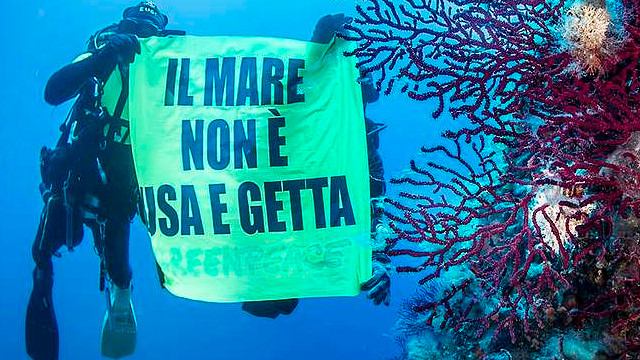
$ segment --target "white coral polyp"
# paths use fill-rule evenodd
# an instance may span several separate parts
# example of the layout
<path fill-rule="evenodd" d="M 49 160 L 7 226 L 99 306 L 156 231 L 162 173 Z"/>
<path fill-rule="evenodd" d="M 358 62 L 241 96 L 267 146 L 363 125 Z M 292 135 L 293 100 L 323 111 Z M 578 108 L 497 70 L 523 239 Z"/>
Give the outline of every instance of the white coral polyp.
<path fill-rule="evenodd" d="M 567 46 L 569 51 L 574 57 L 582 69 L 588 73 L 593 74 L 598 73 L 602 68 L 604 59 L 614 54 L 619 45 L 619 41 L 612 33 L 611 29 L 613 25 L 611 15 L 608 10 L 603 1 L 591 0 L 576 2 L 566 14 L 564 25 L 562 29 L 562 36 Z"/>

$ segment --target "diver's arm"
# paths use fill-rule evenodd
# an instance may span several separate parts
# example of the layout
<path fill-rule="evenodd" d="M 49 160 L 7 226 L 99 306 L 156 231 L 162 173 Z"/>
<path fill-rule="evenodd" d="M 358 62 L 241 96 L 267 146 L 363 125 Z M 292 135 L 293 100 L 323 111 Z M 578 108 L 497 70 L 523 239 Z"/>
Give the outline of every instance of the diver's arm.
<path fill-rule="evenodd" d="M 367 134 L 367 141 L 370 182 L 371 212 L 371 225 L 373 254 L 372 255 L 372 269 L 373 271 L 371 279 L 361 285 L 361 289 L 368 292 L 367 297 L 373 300 L 375 305 L 384 304 L 389 306 L 390 300 L 390 288 L 391 280 L 390 275 L 392 270 L 391 261 L 388 255 L 386 254 L 387 246 L 386 242 L 390 234 L 389 229 L 383 224 L 384 208 L 384 202 L 382 198 L 385 194 L 386 188 L 384 177 L 384 169 L 381 157 L 379 153 L 379 131 L 385 128 L 385 125 L 377 123 L 365 117 L 365 121 Z"/>
<path fill-rule="evenodd" d="M 106 45 L 102 48 L 83 59 L 75 62 L 66 66 L 54 73 L 48 81 L 45 90 L 45 101 L 52 105 L 58 105 L 78 95 L 84 84 L 93 77 L 105 81 L 118 63 L 129 63 L 133 62 L 136 53 L 140 53 L 140 44 L 138 40 L 134 35 L 124 34 L 115 34 L 110 37 Z"/>
<path fill-rule="evenodd" d="M 368 158 L 370 177 L 370 195 L 372 199 L 383 197 L 386 191 L 386 186 L 384 178 L 384 168 L 382 158 L 379 152 L 379 131 L 385 128 L 386 126 L 382 124 L 376 123 L 365 117 L 365 123 L 367 134 L 367 142 Z"/>
<path fill-rule="evenodd" d="M 82 60 L 70 64 L 55 72 L 48 81 L 45 88 L 44 96 L 46 102 L 52 105 L 58 105 L 78 95 L 85 83 L 90 79 L 94 77 L 104 81 L 108 75 L 112 72 L 115 67 L 115 61 L 105 61 L 102 56 L 95 54 L 91 54 Z"/>

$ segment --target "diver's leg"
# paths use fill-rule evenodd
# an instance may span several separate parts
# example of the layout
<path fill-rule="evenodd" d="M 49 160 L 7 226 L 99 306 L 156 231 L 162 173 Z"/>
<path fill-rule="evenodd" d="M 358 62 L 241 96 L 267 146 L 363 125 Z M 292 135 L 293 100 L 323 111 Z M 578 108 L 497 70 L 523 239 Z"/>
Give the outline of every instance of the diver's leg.
<path fill-rule="evenodd" d="M 120 288 L 129 288 L 131 277 L 131 269 L 129 263 L 129 240 L 130 224 L 135 214 L 138 205 L 137 192 L 137 185 L 130 146 L 117 143 L 108 142 L 107 147 L 101 155 L 101 161 L 107 180 L 107 184 L 101 196 L 102 211 L 105 219 L 105 235 L 104 252 L 107 271 L 112 282 Z"/>
<path fill-rule="evenodd" d="M 104 202 L 106 218 L 104 224 L 103 245 L 103 257 L 109 281 L 109 285 L 106 290 L 108 307 L 105 315 L 101 337 L 101 350 L 103 357 L 118 358 L 132 354 L 135 350 L 137 326 L 131 295 L 132 288 L 131 283 L 132 273 L 129 260 L 129 250 L 130 222 L 135 210 L 136 203 L 129 201 L 129 190 L 125 187 L 115 186 L 108 189 L 112 196 Z"/>
<path fill-rule="evenodd" d="M 131 297 L 131 270 L 129 262 L 129 235 L 130 223 L 135 213 L 137 206 L 137 185 L 130 146 L 108 141 L 106 149 L 102 152 L 100 160 L 106 176 L 107 182 L 105 190 L 101 197 L 105 219 L 104 228 L 104 258 L 110 285 L 107 289 L 108 301 L 108 308 L 105 317 L 101 339 L 101 349 L 104 356 L 116 358 L 132 354 L 135 350 L 137 325 Z"/>
<path fill-rule="evenodd" d="M 106 220 L 105 229 L 105 236 L 104 253 L 107 272 L 113 284 L 122 289 L 129 288 L 131 283 L 132 275 L 129 259 L 129 248 L 130 226 L 129 218 L 115 218 Z"/>
<path fill-rule="evenodd" d="M 120 217 L 107 219 L 105 226 L 104 258 L 110 285 L 107 289 L 107 296 L 108 308 L 105 315 L 101 337 L 101 350 L 104 357 L 118 358 L 132 354 L 135 350 L 137 325 L 131 297 L 131 270 L 129 262 L 129 231 L 130 225 L 129 218 Z"/>
<path fill-rule="evenodd" d="M 61 196 L 50 196 L 47 199 L 41 215 L 37 233 L 32 248 L 32 257 L 37 267 L 47 271 L 51 270 L 51 257 L 64 245 L 66 238 L 66 211 Z M 74 232 L 80 232 L 80 239 L 82 230 L 80 222 L 78 230 L 74 228 Z"/>
<path fill-rule="evenodd" d="M 33 272 L 33 286 L 27 309 L 25 328 L 26 351 L 33 360 L 56 360 L 58 356 L 59 341 L 58 328 L 52 301 L 53 270 L 52 257 L 64 243 L 64 229 L 65 224 L 61 199 L 54 197 L 49 197 L 43 209 L 35 240 L 32 247 L 32 254 L 35 265 Z"/>

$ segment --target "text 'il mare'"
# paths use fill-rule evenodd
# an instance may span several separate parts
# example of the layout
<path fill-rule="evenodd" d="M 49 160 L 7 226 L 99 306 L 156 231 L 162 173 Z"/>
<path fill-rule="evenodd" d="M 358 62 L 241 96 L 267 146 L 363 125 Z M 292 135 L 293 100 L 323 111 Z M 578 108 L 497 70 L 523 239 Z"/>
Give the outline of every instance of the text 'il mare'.
<path fill-rule="evenodd" d="M 264 57 L 260 68 L 256 57 L 243 57 L 238 59 L 234 57 L 205 58 L 204 75 L 204 95 L 202 106 L 215 106 L 278 105 L 305 102 L 305 95 L 300 92 L 299 85 L 303 84 L 304 79 L 298 71 L 305 68 L 305 60 L 292 58 L 285 61 L 281 59 Z M 166 87 L 164 106 L 194 106 L 194 99 L 189 90 L 191 59 L 187 58 L 177 59 L 172 58 L 168 60 Z M 178 88 L 176 105 L 176 84 Z"/>

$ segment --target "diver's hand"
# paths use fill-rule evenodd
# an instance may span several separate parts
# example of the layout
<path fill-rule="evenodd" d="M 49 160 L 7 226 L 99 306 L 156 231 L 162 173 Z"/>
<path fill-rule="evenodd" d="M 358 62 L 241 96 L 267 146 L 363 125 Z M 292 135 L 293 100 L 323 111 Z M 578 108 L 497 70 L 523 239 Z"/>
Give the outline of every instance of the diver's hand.
<path fill-rule="evenodd" d="M 316 25 L 311 41 L 321 43 L 329 43 L 336 33 L 341 33 L 344 29 L 344 25 L 352 21 L 352 18 L 346 16 L 342 13 L 338 14 L 332 15 L 327 15 L 321 18 Z"/>
<path fill-rule="evenodd" d="M 109 38 L 106 44 L 101 50 L 101 54 L 107 57 L 116 63 L 127 64 L 131 63 L 135 60 L 135 55 L 141 53 L 141 46 L 137 36 L 130 34 L 112 34 Z"/>
<path fill-rule="evenodd" d="M 374 253 L 372 258 L 373 276 L 367 281 L 361 285 L 361 290 L 368 291 L 367 298 L 372 299 L 375 305 L 379 305 L 383 302 L 387 307 L 390 302 L 390 285 L 391 281 L 390 277 L 391 267 L 391 260 L 385 253 Z"/>

